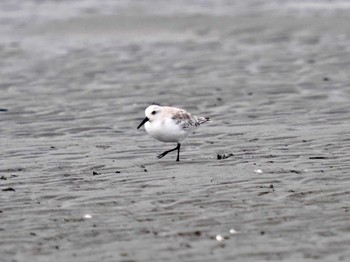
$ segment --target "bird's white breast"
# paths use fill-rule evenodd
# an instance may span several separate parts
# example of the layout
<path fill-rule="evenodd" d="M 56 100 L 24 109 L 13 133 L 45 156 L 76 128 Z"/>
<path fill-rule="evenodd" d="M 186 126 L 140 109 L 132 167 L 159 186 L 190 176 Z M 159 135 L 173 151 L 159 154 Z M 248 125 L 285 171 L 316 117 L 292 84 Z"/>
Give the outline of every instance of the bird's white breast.
<path fill-rule="evenodd" d="M 145 128 L 146 130 L 151 136 L 160 141 L 167 142 L 178 142 L 189 134 L 185 131 L 180 125 L 176 124 L 174 120 L 170 118 L 164 118 L 166 119 L 159 120 L 155 120 L 150 122 L 146 122 L 145 124 Z"/>

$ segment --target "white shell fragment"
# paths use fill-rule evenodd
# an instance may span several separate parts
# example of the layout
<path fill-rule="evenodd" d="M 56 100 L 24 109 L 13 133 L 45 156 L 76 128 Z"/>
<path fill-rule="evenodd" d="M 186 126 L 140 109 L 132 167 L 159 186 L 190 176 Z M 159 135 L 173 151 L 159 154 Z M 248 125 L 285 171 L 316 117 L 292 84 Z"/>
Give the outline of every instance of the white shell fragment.
<path fill-rule="evenodd" d="M 229 232 L 232 234 L 236 234 L 238 232 L 236 230 L 232 228 L 231 230 L 230 228 Z"/>
<path fill-rule="evenodd" d="M 223 241 L 224 239 L 221 235 L 217 235 L 216 238 L 217 241 Z"/>

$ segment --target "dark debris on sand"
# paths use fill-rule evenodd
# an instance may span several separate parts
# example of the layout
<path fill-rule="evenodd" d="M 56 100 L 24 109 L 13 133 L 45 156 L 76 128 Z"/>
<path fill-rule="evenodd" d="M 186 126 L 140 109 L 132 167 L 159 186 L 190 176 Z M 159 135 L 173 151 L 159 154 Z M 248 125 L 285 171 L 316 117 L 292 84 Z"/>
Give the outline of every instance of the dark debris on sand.
<path fill-rule="evenodd" d="M 4 189 L 1 191 L 6 191 L 4 192 L 11 191 L 15 191 L 15 189 L 11 187 L 9 187 Z"/>
<path fill-rule="evenodd" d="M 217 159 L 219 160 L 226 159 L 233 156 L 233 154 L 231 153 L 227 154 L 217 154 Z"/>

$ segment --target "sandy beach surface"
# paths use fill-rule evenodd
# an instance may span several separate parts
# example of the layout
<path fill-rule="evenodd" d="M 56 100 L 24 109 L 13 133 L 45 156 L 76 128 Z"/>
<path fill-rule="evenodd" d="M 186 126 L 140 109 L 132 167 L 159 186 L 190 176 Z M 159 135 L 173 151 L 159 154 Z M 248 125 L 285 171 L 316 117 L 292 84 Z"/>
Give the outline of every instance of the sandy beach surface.
<path fill-rule="evenodd" d="M 346 1 L 221 1 L 102 1 L 17 1 L 4 0 L 0 5 L 0 262 L 57 261 L 341 261 L 350 261 L 350 4 Z M 209 116 L 213 122 L 200 128 L 182 144 L 181 162 L 175 162 L 175 152 L 159 160 L 155 156 L 176 145 L 158 142 L 137 126 L 144 117 L 144 109 L 153 102 L 184 108 L 196 115 Z"/>

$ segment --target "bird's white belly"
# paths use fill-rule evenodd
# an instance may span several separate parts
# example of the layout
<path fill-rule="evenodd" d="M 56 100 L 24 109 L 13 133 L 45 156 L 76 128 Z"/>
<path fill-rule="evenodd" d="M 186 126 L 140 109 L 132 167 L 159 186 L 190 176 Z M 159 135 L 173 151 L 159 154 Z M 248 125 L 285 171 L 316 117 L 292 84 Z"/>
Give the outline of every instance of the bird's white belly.
<path fill-rule="evenodd" d="M 147 132 L 148 133 L 154 138 L 160 141 L 165 142 L 178 142 L 182 139 L 186 137 L 189 133 L 184 130 L 183 130 L 181 126 L 177 125 L 174 121 L 168 121 L 163 123 L 158 121 L 157 122 L 153 121 L 155 122 L 146 122 L 145 124 L 145 128 Z"/>

